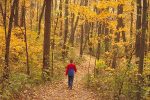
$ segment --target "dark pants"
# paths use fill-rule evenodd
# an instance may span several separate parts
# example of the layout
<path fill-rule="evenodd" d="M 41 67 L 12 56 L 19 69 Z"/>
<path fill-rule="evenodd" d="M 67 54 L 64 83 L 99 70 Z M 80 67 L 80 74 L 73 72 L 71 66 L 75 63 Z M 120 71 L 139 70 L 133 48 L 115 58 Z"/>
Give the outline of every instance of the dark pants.
<path fill-rule="evenodd" d="M 74 76 L 68 76 L 68 86 L 71 90 L 73 85 Z"/>

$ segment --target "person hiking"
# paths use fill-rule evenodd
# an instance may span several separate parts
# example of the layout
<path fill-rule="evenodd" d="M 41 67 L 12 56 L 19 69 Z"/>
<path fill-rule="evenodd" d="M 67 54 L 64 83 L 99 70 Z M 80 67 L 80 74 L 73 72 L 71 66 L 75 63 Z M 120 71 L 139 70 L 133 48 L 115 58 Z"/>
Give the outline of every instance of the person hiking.
<path fill-rule="evenodd" d="M 73 60 L 70 60 L 70 64 L 67 65 L 66 70 L 66 77 L 68 74 L 68 88 L 71 89 L 72 89 L 74 77 L 75 72 L 77 71 L 76 66 L 73 62 Z"/>

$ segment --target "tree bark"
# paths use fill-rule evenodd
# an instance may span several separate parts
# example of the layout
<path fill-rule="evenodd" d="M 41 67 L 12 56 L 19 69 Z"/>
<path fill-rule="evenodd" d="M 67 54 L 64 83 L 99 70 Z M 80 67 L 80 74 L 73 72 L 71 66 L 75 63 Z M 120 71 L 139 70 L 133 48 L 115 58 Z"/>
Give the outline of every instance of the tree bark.
<path fill-rule="evenodd" d="M 9 58 L 10 54 L 9 56 L 10 51 L 10 47 L 11 35 L 13 23 L 14 15 L 15 8 L 16 6 L 16 2 L 19 0 L 14 0 L 12 6 L 11 5 L 11 10 L 9 19 L 8 32 L 7 36 L 6 37 L 6 43 L 5 56 L 5 64 L 4 68 L 3 72 L 4 70 L 3 75 L 3 81 L 5 81 L 9 79 L 10 69 L 9 62 Z"/>
<path fill-rule="evenodd" d="M 21 15 L 20 22 L 20 26 L 23 27 L 24 25 L 25 18 L 24 20 L 25 13 L 25 9 L 23 4 L 22 2 L 21 11 Z"/>
<path fill-rule="evenodd" d="M 118 10 L 117 15 L 118 15 L 118 19 L 117 19 L 117 30 L 120 30 L 120 29 L 124 28 L 123 20 L 122 17 L 119 17 L 119 15 L 123 14 L 123 4 L 119 4 L 117 10 Z M 117 45 L 113 46 L 114 51 L 113 51 L 113 61 L 112 61 L 112 68 L 116 68 L 117 65 L 117 56 L 118 56 L 117 52 L 118 52 L 118 46 Z M 116 32 L 116 38 L 115 38 L 115 43 L 118 43 L 120 41 L 120 32 Z M 123 36 L 124 35 L 124 31 L 121 32 Z M 125 40 L 122 40 L 125 41 Z M 125 38 L 124 39 L 125 39 Z"/>
<path fill-rule="evenodd" d="M 141 28 L 142 20 L 142 8 L 141 10 L 142 6 L 142 1 L 141 0 L 137 0 L 137 15 L 136 28 L 137 31 L 135 32 L 137 33 L 136 36 L 136 40 L 135 45 L 136 49 L 135 53 L 136 51 L 136 56 L 139 57 L 140 56 L 140 52 L 141 52 L 139 48 L 140 48 L 140 37 L 142 26 Z"/>
<path fill-rule="evenodd" d="M 24 7 L 25 11 L 24 18 L 24 39 L 26 50 L 25 48 L 26 53 L 26 57 L 27 71 L 27 75 L 30 75 L 30 71 L 29 60 L 28 47 L 27 35 L 26 28 L 26 13 L 25 0 L 24 1 Z"/>
<path fill-rule="evenodd" d="M 69 40 L 71 44 L 72 47 L 74 47 L 74 43 L 75 37 L 74 38 L 76 30 L 79 20 L 79 16 L 77 14 L 76 22 L 75 19 L 75 15 L 73 13 L 72 17 L 73 16 L 72 21 L 71 25 L 72 23 L 71 28 L 71 33 L 70 40 Z M 81 1 L 80 4 L 80 6 L 83 5 L 83 1 Z M 74 0 L 74 4 L 75 2 L 75 0 Z M 75 21 L 75 23 L 73 22 Z"/>
<path fill-rule="evenodd" d="M 40 35 L 41 27 L 42 18 L 44 13 L 45 7 L 45 0 L 42 7 L 42 10 L 39 18 L 38 31 L 38 37 Z"/>
<path fill-rule="evenodd" d="M 83 53 L 83 45 L 84 33 L 84 27 L 85 26 L 81 25 L 81 30 L 80 43 L 80 57 L 82 57 Z"/>
<path fill-rule="evenodd" d="M 145 38 L 147 27 L 147 10 L 148 12 L 147 5 L 147 0 L 143 0 L 143 11 L 142 24 L 142 34 L 140 40 L 141 38 L 141 41 L 140 45 L 141 43 L 139 50 L 140 48 L 140 55 L 139 53 L 140 56 L 139 69 L 138 73 L 139 71 L 139 74 L 142 74 L 143 73 L 144 59 L 145 45 Z"/>
<path fill-rule="evenodd" d="M 98 43 L 96 56 L 97 60 L 101 59 L 100 58 L 100 53 L 101 43 L 100 36 L 102 29 L 102 24 L 100 22 L 97 27 L 98 27 Z"/>
<path fill-rule="evenodd" d="M 105 26 L 105 52 L 108 52 L 109 50 L 109 36 L 108 38 L 109 34 L 109 28 L 107 27 L 107 23 Z"/>
<path fill-rule="evenodd" d="M 65 0 L 65 25 L 64 34 L 64 38 L 63 49 L 62 56 L 64 60 L 67 55 L 66 52 L 67 39 L 68 35 L 67 37 L 69 31 L 68 30 L 69 26 L 68 28 L 69 21 L 68 23 L 69 19 L 68 18 L 69 13 L 68 8 L 69 0 Z"/>
<path fill-rule="evenodd" d="M 62 8 L 63 10 L 62 6 L 63 0 L 60 0 L 59 11 L 60 9 L 60 20 L 61 18 L 60 24 L 60 36 L 62 36 L 63 32 L 63 23 L 62 18 L 61 20 L 62 16 Z"/>
<path fill-rule="evenodd" d="M 133 34 L 133 27 L 134 15 L 133 16 L 134 12 L 134 9 L 131 13 L 131 17 L 130 30 L 130 42 L 132 42 Z M 134 2 L 132 0 L 131 5 L 133 8 L 134 6 Z M 132 47 L 132 44 L 129 46 Z"/>
<path fill-rule="evenodd" d="M 74 37 L 74 32 L 73 34 L 74 27 L 75 15 L 73 12 L 71 15 L 72 16 L 71 23 L 71 33 L 69 42 L 70 42 L 72 46 L 73 48 L 74 43 L 73 45 Z"/>
<path fill-rule="evenodd" d="M 16 2 L 15 14 L 14 17 L 15 15 L 14 20 L 14 26 L 17 27 L 19 25 L 18 22 L 19 17 L 18 19 L 19 15 L 19 0 Z"/>
<path fill-rule="evenodd" d="M 34 17 L 33 14 L 34 16 L 33 11 L 33 4 L 34 6 L 33 1 L 30 1 L 31 5 L 30 3 L 30 28 L 32 31 L 33 27 L 33 19 L 32 18 Z"/>
<path fill-rule="evenodd" d="M 147 0 L 143 0 L 143 11 L 141 10 L 139 10 L 143 12 L 142 18 L 142 22 L 137 23 L 139 26 L 137 28 L 138 30 L 140 26 L 142 28 L 141 34 L 136 34 L 139 36 L 137 37 L 140 41 L 139 42 L 140 45 L 138 46 L 141 48 L 137 48 L 135 49 L 140 51 L 138 53 L 140 54 L 137 54 L 139 58 L 138 74 L 138 87 L 137 96 L 137 100 L 141 100 L 142 98 L 141 94 L 142 90 L 142 89 L 141 85 L 143 84 L 143 80 L 142 78 L 144 63 L 145 49 L 146 45 L 145 41 L 146 37 L 145 39 L 147 27 L 147 13 L 148 15 L 147 11 L 148 13 L 148 9 L 147 5 L 148 7 L 147 2 L 148 4 Z M 137 5 L 142 5 L 142 3 L 141 1 L 137 0 Z M 142 17 L 136 16 L 140 18 Z M 141 4 L 139 4 L 140 2 Z M 137 9 L 139 9 L 138 7 Z"/>
<path fill-rule="evenodd" d="M 43 49 L 44 47 L 43 54 L 43 71 L 42 76 L 43 74 L 43 80 L 47 80 L 47 76 L 50 76 L 49 70 L 50 66 L 50 37 L 51 23 L 51 19 L 50 21 L 51 15 L 51 5 L 52 7 L 51 3 L 52 5 L 52 0 L 45 0 L 46 5 L 45 8 L 45 18 L 44 33 L 44 40 Z"/>

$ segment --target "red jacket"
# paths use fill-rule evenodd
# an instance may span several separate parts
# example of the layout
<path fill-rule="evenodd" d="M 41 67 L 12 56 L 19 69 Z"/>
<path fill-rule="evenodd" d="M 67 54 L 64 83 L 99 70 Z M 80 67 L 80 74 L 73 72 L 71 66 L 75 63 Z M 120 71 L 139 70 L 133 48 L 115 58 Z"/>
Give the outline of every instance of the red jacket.
<path fill-rule="evenodd" d="M 77 71 L 76 66 L 77 65 L 70 63 L 72 64 L 68 64 L 66 68 L 66 75 L 68 75 L 68 71 L 71 69 L 72 69 L 76 72 Z"/>

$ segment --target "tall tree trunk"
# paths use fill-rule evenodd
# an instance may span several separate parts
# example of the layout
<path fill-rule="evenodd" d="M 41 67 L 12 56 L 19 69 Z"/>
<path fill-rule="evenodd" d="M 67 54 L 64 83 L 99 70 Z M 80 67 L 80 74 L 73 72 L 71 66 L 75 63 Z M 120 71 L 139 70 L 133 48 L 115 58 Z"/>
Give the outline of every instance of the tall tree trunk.
<path fill-rule="evenodd" d="M 85 40 L 83 50 L 84 51 L 86 47 L 88 42 L 89 42 L 89 35 L 91 27 L 90 26 L 88 22 L 86 20 L 85 23 L 84 27 L 85 29 L 84 28 L 85 32 Z"/>
<path fill-rule="evenodd" d="M 139 74 L 142 74 L 143 72 L 144 59 L 145 45 L 145 37 L 147 29 L 147 10 L 148 12 L 147 5 L 147 0 L 143 0 L 143 11 L 142 24 L 142 32 L 140 40 L 141 39 L 140 43 L 141 41 L 140 45 L 141 43 L 139 50 L 140 48 L 140 55 L 139 53 L 140 57 L 139 68 L 139 72 L 138 70 Z"/>
<path fill-rule="evenodd" d="M 134 9 L 131 13 L 131 17 L 130 30 L 130 42 L 132 42 L 133 34 L 133 27 L 134 15 L 133 16 L 134 12 Z M 133 8 L 134 6 L 134 2 L 132 0 L 131 5 Z M 132 47 L 132 44 L 129 46 Z"/>
<path fill-rule="evenodd" d="M 117 15 L 118 15 L 117 26 L 117 30 L 119 30 L 123 28 L 124 28 L 123 20 L 121 16 L 120 18 L 119 15 L 123 14 L 123 4 L 119 4 L 117 10 L 118 10 Z M 118 53 L 117 55 L 118 50 L 118 46 L 116 44 L 114 47 L 113 45 L 114 52 L 113 50 L 113 55 L 112 68 L 116 68 L 117 64 L 117 59 Z M 115 44 L 116 43 L 120 41 L 120 32 L 116 32 Z M 122 36 L 124 34 L 122 30 Z"/>
<path fill-rule="evenodd" d="M 150 25 L 150 20 L 148 20 L 148 28 L 149 38 L 148 36 L 149 40 L 148 42 L 149 42 L 148 44 L 149 46 L 148 47 L 148 51 L 150 51 Z M 148 0 L 148 17 L 149 19 L 150 11 L 150 1 Z"/>
<path fill-rule="evenodd" d="M 142 25 L 142 1 L 140 0 L 135 1 L 137 2 L 137 14 L 136 27 L 136 31 L 137 29 L 136 33 L 136 37 L 135 48 L 136 52 L 135 50 L 136 54 L 137 55 L 135 56 L 140 57 L 140 52 L 141 52 L 139 48 L 141 47 L 141 43 L 140 45 L 141 40 L 140 40 Z M 141 92 L 140 81 L 139 81 L 137 85 L 137 89 L 138 89 L 136 94 L 137 96 L 137 100 L 140 100 L 141 98 Z M 142 66 L 140 65 L 142 62 L 142 58 L 141 61 L 139 65 L 140 70 Z M 140 77 L 138 77 L 139 79 L 140 80 Z"/>
<path fill-rule="evenodd" d="M 24 1 L 24 7 L 25 11 L 24 18 L 24 39 L 26 50 L 25 48 L 26 53 L 26 57 L 27 71 L 27 75 L 30 75 L 30 71 L 29 60 L 28 47 L 27 35 L 26 28 L 26 13 L 25 0 Z"/>
<path fill-rule="evenodd" d="M 51 74 L 53 78 L 54 74 L 54 57 L 55 43 L 55 37 L 57 34 L 56 29 L 57 31 L 59 20 L 59 16 L 60 18 L 59 13 L 57 13 L 57 16 L 56 23 L 54 19 L 53 23 L 55 23 L 54 32 L 52 41 L 51 52 L 52 50 L 51 57 L 52 57 L 51 60 L 52 58 L 51 65 Z M 56 11 L 57 9 L 57 1 L 55 1 L 55 7 L 53 7 L 55 9 L 52 9 Z M 54 4 L 54 0 L 52 5 L 53 6 Z"/>
<path fill-rule="evenodd" d="M 5 40 L 7 36 L 7 0 L 5 0 L 5 7 L 4 18 L 4 22 L 5 34 Z"/>
<path fill-rule="evenodd" d="M 25 9 L 22 1 L 21 12 L 20 25 L 22 28 L 24 25 L 24 24 L 25 18 L 24 20 L 25 13 Z"/>
<path fill-rule="evenodd" d="M 90 40 L 91 39 L 93 38 L 94 24 L 93 21 L 92 23 L 91 21 L 91 28 L 89 36 Z M 90 45 L 91 43 L 91 54 L 94 55 L 95 55 L 94 50 L 94 46 L 91 40 L 89 42 Z"/>
<path fill-rule="evenodd" d="M 13 23 L 14 13 L 16 5 L 16 2 L 18 2 L 18 0 L 14 0 L 12 6 L 11 5 L 11 10 L 9 19 L 8 32 L 7 36 L 6 37 L 6 43 L 5 56 L 5 64 L 4 68 L 3 72 L 4 70 L 3 75 L 3 79 L 4 83 L 8 78 L 9 80 L 10 69 L 9 64 L 9 60 L 10 46 L 11 35 Z"/>
<path fill-rule="evenodd" d="M 69 21 L 68 17 L 69 13 L 68 8 L 69 0 L 65 0 L 65 25 L 64 34 L 64 38 L 63 49 L 62 56 L 64 60 L 66 56 L 66 50 L 67 40 L 67 36 L 69 31 L 68 30 L 68 26 L 69 22 L 67 21 Z"/>
<path fill-rule="evenodd" d="M 60 24 L 60 36 L 62 36 L 63 32 L 63 23 L 62 19 L 61 19 L 63 15 L 62 12 L 62 8 L 63 10 L 62 6 L 63 0 L 60 0 L 59 11 L 60 9 L 60 20 L 61 18 Z"/>
<path fill-rule="evenodd" d="M 50 64 L 50 37 L 51 23 L 51 19 L 50 21 L 51 16 L 51 12 L 52 0 L 45 0 L 46 5 L 45 8 L 45 18 L 44 33 L 44 42 L 43 46 L 44 50 L 43 51 L 43 71 L 42 75 L 44 80 L 47 80 L 47 76 L 50 76 L 49 70 Z M 49 80 L 49 77 L 48 78 Z"/>
<path fill-rule="evenodd" d="M 98 39 L 97 37 L 98 43 L 96 53 L 96 58 L 98 61 L 100 59 L 101 47 L 101 41 L 100 36 L 102 32 L 102 26 L 101 22 L 97 22 L 96 29 L 97 27 Z M 100 14 L 100 10 L 96 7 L 94 8 L 96 13 L 99 14 Z M 94 68 L 94 74 L 95 76 L 95 72 L 96 70 L 94 66 Z M 95 66 L 96 64 L 96 60 L 95 61 Z"/>
<path fill-rule="evenodd" d="M 73 13 L 72 17 L 73 15 L 72 19 L 71 28 L 71 33 L 70 40 L 69 40 L 71 44 L 72 47 L 74 47 L 75 34 L 76 30 L 79 20 L 79 16 L 77 16 L 76 21 L 75 20 L 75 15 Z M 83 5 L 83 1 L 81 0 L 80 5 L 81 7 Z M 75 0 L 74 0 L 74 4 L 75 2 Z M 73 22 L 75 21 L 75 23 Z"/>
<path fill-rule="evenodd" d="M 81 30 L 80 43 L 80 57 L 82 57 L 83 53 L 83 45 L 84 33 L 84 27 L 85 26 L 81 25 Z"/>
<path fill-rule="evenodd" d="M 73 45 L 73 43 L 74 39 L 73 41 L 74 37 L 74 32 L 73 34 L 74 27 L 75 15 L 73 12 L 71 15 L 72 16 L 71 23 L 71 33 L 69 42 L 70 42 L 73 48 L 74 43 Z"/>
<path fill-rule="evenodd" d="M 42 10 L 39 18 L 38 31 L 38 37 L 40 35 L 41 27 L 42 18 L 44 13 L 45 5 L 45 0 L 42 7 Z"/>
<path fill-rule="evenodd" d="M 85 22 L 84 28 L 85 27 L 84 31 L 85 29 L 85 36 L 86 34 L 85 39 L 83 50 L 84 52 L 85 47 L 86 49 L 87 44 L 89 41 L 89 36 L 90 30 L 90 26 L 87 20 Z M 82 0 L 84 1 L 83 5 L 85 6 L 89 6 L 88 5 L 89 0 Z"/>
<path fill-rule="evenodd" d="M 70 42 L 72 46 L 73 48 L 74 46 L 75 34 L 76 30 L 79 20 L 79 16 L 77 16 L 74 26 L 71 31 Z"/>
<path fill-rule="evenodd" d="M 118 15 L 117 13 L 118 17 L 117 24 L 118 22 L 117 26 L 117 30 L 124 28 L 123 18 L 118 16 L 122 14 L 123 14 L 123 4 L 119 4 L 118 7 Z M 120 40 L 120 32 L 117 32 L 117 36 L 116 41 L 119 42 Z M 124 34 L 124 31 L 122 29 L 121 33 Z M 123 36 L 123 42 L 125 38 Z"/>
<path fill-rule="evenodd" d="M 136 40 L 135 44 L 136 50 L 136 55 L 137 57 L 141 56 L 139 55 L 141 51 L 140 51 L 139 47 L 140 49 L 140 37 L 142 26 L 141 28 L 142 20 L 142 8 L 141 10 L 142 6 L 142 1 L 141 0 L 137 0 L 137 15 L 136 28 Z"/>
<path fill-rule="evenodd" d="M 138 55 L 139 59 L 138 74 L 138 89 L 137 96 L 137 100 L 141 100 L 142 98 L 141 94 L 142 90 L 141 84 L 143 83 L 142 75 L 143 73 L 144 62 L 145 50 L 145 45 L 146 47 L 145 41 L 146 37 L 145 39 L 147 27 L 147 16 L 148 12 L 147 14 L 148 11 L 147 2 L 148 4 L 147 0 L 143 0 L 143 12 L 142 10 L 143 13 L 141 26 L 142 28 L 142 34 L 136 34 L 140 36 L 136 37 L 139 38 L 140 41 L 139 42 L 140 45 L 138 46 L 141 48 L 137 48 L 135 49 L 139 49 L 140 52 L 138 52 L 139 54 Z M 138 0 L 137 3 L 138 6 L 140 4 L 138 3 L 142 3 Z M 137 9 L 139 9 L 138 7 Z M 138 26 L 137 28 L 139 28 Z"/>
<path fill-rule="evenodd" d="M 149 31 L 148 28 L 149 30 L 149 0 L 147 0 L 147 6 L 146 19 L 146 33 L 150 32 Z M 149 50 L 148 43 L 148 38 L 149 40 L 148 36 L 150 35 L 146 34 L 145 39 L 145 55 L 149 54 L 148 53 L 148 48 Z"/>
<path fill-rule="evenodd" d="M 29 2 L 31 3 L 30 6 L 30 28 L 32 31 L 33 27 L 33 14 L 34 16 L 33 11 L 33 5 L 34 5 L 32 0 Z"/>
<path fill-rule="evenodd" d="M 16 2 L 15 14 L 14 21 L 14 25 L 15 27 L 19 25 L 18 23 L 19 11 L 19 0 Z"/>
<path fill-rule="evenodd" d="M 105 26 L 105 52 L 108 52 L 109 50 L 109 36 L 108 38 L 109 34 L 109 28 L 107 27 L 107 23 Z"/>
<path fill-rule="evenodd" d="M 38 27 L 39 15 L 39 1 L 37 1 L 37 6 L 36 11 L 37 9 L 36 16 L 36 20 L 37 26 L 36 24 L 36 29 L 38 32 Z"/>
<path fill-rule="evenodd" d="M 101 59 L 100 58 L 100 53 L 101 43 L 100 36 L 102 29 L 101 31 L 102 27 L 102 24 L 100 23 L 99 22 L 97 28 L 98 26 L 98 43 L 96 56 L 97 60 Z"/>

